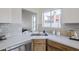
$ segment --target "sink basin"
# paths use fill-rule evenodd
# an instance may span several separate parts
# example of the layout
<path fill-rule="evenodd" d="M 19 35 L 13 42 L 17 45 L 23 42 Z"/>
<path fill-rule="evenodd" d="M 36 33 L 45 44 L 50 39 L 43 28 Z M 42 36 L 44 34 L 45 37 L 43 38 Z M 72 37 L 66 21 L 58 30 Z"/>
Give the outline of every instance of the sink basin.
<path fill-rule="evenodd" d="M 45 34 L 31 34 L 31 36 L 48 36 L 48 35 L 44 33 Z"/>

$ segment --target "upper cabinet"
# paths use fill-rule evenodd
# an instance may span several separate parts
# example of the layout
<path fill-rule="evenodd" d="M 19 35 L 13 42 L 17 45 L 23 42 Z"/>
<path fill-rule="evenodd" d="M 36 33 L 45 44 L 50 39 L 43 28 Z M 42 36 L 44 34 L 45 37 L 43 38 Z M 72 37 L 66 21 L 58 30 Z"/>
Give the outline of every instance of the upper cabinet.
<path fill-rule="evenodd" d="M 79 23 L 79 8 L 63 8 L 62 11 L 62 19 L 63 23 Z"/>
<path fill-rule="evenodd" d="M 11 23 L 11 9 L 9 8 L 0 8 L 0 23 Z"/>
<path fill-rule="evenodd" d="M 20 8 L 12 8 L 11 11 L 11 17 L 12 21 L 11 19 L 12 23 L 22 23 L 22 9 Z"/>
<path fill-rule="evenodd" d="M 21 22 L 21 17 L 22 13 L 21 15 L 22 12 L 20 8 L 0 8 L 0 23 L 21 23 L 22 21 Z"/>

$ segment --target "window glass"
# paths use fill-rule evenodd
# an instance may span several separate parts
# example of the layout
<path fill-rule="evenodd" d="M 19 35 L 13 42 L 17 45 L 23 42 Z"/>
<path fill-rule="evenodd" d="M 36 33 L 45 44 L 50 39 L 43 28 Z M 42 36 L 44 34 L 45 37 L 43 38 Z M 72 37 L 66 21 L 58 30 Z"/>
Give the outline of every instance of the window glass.
<path fill-rule="evenodd" d="M 44 27 L 50 27 L 50 12 L 45 12 L 44 15 Z"/>
<path fill-rule="evenodd" d="M 34 14 L 32 17 L 32 31 L 35 31 L 36 29 L 36 16 Z"/>
<path fill-rule="evenodd" d="M 47 27 L 60 28 L 61 26 L 61 9 L 58 9 L 54 10 L 46 12 L 43 13 L 43 24 L 44 22 L 43 26 L 46 27 Z"/>

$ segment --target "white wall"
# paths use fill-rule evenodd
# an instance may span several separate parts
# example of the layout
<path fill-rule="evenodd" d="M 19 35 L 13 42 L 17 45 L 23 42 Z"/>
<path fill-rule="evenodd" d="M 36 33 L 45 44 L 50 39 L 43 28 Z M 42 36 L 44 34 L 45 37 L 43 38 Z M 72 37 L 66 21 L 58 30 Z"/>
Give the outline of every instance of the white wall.
<path fill-rule="evenodd" d="M 24 8 L 24 9 L 34 13 L 39 13 L 39 8 Z"/>
<path fill-rule="evenodd" d="M 22 25 L 23 27 L 31 30 L 32 28 L 32 15 L 35 15 L 35 13 L 28 11 L 23 9 L 22 12 Z"/>
<path fill-rule="evenodd" d="M 42 18 L 41 11 L 42 11 L 41 8 L 24 8 L 24 9 L 34 13 L 36 13 L 37 17 L 37 31 L 38 29 L 40 24 L 42 24 L 42 20 L 41 16 Z"/>

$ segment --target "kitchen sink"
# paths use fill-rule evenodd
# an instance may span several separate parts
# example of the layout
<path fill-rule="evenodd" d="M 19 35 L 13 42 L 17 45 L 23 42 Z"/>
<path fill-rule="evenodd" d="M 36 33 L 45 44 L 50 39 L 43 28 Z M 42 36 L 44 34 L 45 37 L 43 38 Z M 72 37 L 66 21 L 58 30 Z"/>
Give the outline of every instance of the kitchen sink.
<path fill-rule="evenodd" d="M 42 34 L 31 34 L 31 36 L 48 36 L 48 34 L 44 34 L 46 33 Z"/>

